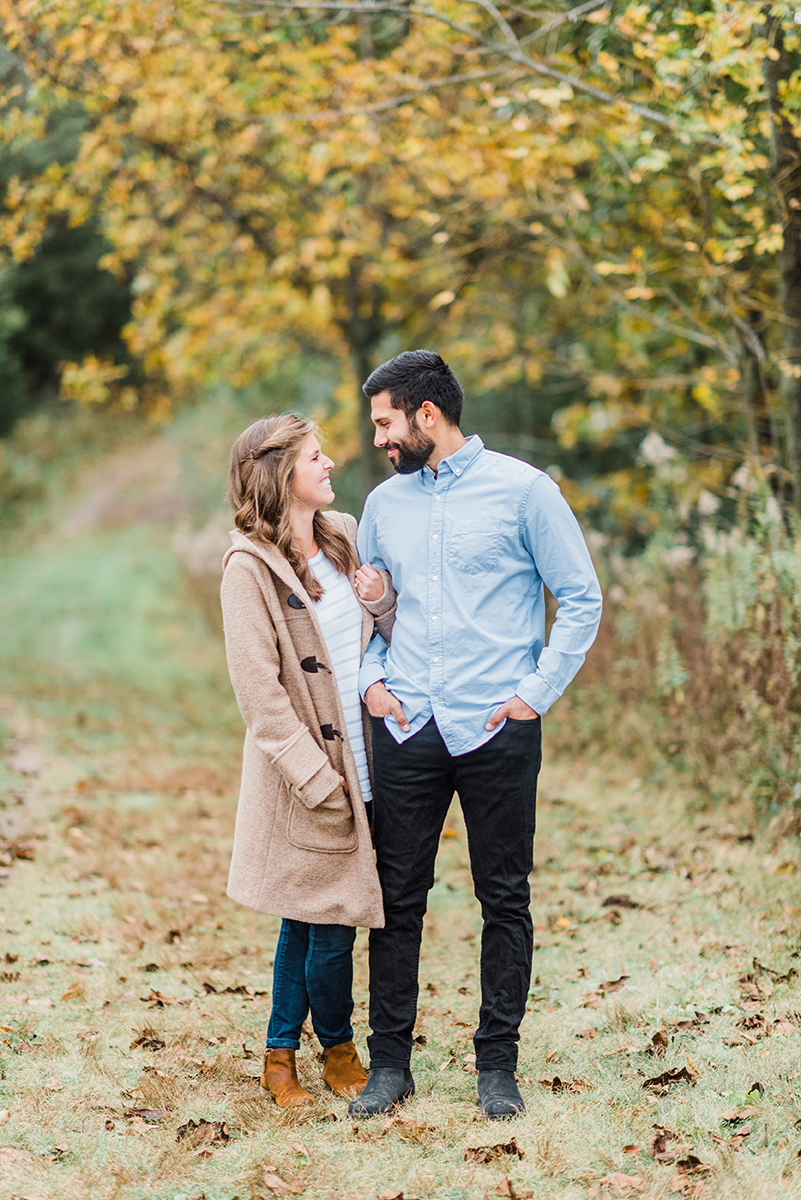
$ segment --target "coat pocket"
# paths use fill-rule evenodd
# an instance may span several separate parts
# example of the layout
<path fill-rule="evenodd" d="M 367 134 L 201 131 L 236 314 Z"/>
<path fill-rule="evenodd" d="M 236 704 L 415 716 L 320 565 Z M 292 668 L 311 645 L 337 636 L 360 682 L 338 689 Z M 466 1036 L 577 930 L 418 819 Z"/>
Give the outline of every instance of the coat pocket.
<path fill-rule="evenodd" d="M 350 799 L 340 787 L 322 802 L 311 809 L 305 806 L 302 801 L 290 793 L 290 805 L 287 824 L 287 841 L 296 848 L 324 853 L 347 853 L 356 850 L 358 840 Z"/>

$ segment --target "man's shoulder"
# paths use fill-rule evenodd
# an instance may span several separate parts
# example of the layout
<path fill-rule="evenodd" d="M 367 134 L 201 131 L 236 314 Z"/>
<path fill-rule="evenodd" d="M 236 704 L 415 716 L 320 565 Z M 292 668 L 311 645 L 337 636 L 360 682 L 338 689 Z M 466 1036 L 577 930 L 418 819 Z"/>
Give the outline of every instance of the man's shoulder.
<path fill-rule="evenodd" d="M 491 474 L 511 491 L 523 491 L 535 482 L 546 481 L 550 484 L 555 483 L 546 472 L 519 458 L 484 448 L 478 460 L 481 470 Z"/>
<path fill-rule="evenodd" d="M 369 493 L 365 502 L 365 510 L 386 504 L 394 504 L 403 493 L 407 493 L 417 489 L 419 482 L 417 478 L 418 472 L 411 474 L 396 474 L 386 479 L 380 483 Z"/>

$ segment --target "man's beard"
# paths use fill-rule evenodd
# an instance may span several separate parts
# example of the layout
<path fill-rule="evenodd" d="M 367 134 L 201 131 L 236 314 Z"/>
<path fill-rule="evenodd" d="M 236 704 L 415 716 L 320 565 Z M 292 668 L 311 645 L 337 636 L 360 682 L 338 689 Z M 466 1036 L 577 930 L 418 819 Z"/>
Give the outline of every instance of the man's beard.
<path fill-rule="evenodd" d="M 435 448 L 435 442 L 424 434 L 410 420 L 408 438 L 402 442 L 391 443 L 390 448 L 397 451 L 397 460 L 390 459 L 396 472 L 402 474 L 409 474 L 417 472 L 424 467 Z"/>

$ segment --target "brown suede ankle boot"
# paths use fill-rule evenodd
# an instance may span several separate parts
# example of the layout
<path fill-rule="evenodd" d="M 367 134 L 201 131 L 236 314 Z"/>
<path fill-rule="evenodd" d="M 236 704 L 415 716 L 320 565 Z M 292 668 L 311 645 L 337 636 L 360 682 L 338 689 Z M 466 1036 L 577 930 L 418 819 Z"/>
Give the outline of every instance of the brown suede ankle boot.
<path fill-rule="evenodd" d="M 295 1107 L 314 1103 L 314 1097 L 299 1084 L 297 1075 L 294 1049 L 269 1049 L 264 1058 L 264 1067 L 260 1082 L 260 1088 L 263 1096 L 273 1096 L 279 1107 Z"/>
<path fill-rule="evenodd" d="M 324 1048 L 322 1077 L 327 1086 L 338 1096 L 345 1097 L 355 1096 L 364 1088 L 368 1077 L 361 1063 L 353 1041 L 329 1048 Z"/>

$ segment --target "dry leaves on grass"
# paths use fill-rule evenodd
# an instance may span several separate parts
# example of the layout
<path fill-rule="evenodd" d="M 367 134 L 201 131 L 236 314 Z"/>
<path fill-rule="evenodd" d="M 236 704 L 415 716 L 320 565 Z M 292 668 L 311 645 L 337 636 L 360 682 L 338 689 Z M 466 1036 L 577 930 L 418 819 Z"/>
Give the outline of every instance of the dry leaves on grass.
<path fill-rule="evenodd" d="M 464 1161 L 479 1164 L 487 1164 L 499 1158 L 506 1156 L 516 1156 L 522 1161 L 526 1153 L 516 1144 L 516 1139 L 512 1138 L 508 1143 L 500 1143 L 490 1146 L 484 1146 L 469 1148 L 464 1151 Z"/>
<path fill-rule="evenodd" d="M 636 1175 L 631 1176 L 621 1172 L 613 1172 L 599 1180 L 599 1190 L 591 1189 L 596 1196 L 610 1195 L 623 1195 L 629 1192 L 643 1190 L 642 1176 Z"/>
<path fill-rule="evenodd" d="M 244 996 L 243 998 L 251 1000 L 269 995 L 269 991 L 260 991 L 255 989 L 250 985 L 231 985 L 224 988 L 218 988 L 209 982 L 203 982 L 201 985 L 204 995 L 223 995 L 227 994 Z"/>
<path fill-rule="evenodd" d="M 0 1146 L 0 1165 L 15 1163 L 31 1163 L 36 1161 L 36 1156 L 29 1151 L 15 1146 Z"/>
<path fill-rule="evenodd" d="M 186 1142 L 188 1146 L 195 1148 L 209 1144 L 224 1145 L 230 1140 L 230 1136 L 227 1123 L 223 1121 L 209 1121 L 202 1118 L 196 1122 L 191 1120 L 179 1127 L 176 1133 L 176 1142 Z"/>
<path fill-rule="evenodd" d="M 588 1008 L 595 1008 L 600 1007 L 602 1001 L 606 996 L 614 993 L 620 990 L 629 979 L 629 975 L 624 975 L 615 980 L 601 982 L 596 989 L 585 996 L 579 1007 Z"/>
<path fill-rule="evenodd" d="M 376 1200 L 417 1200 L 413 1197 L 405 1197 L 403 1191 L 397 1190 L 389 1190 L 379 1194 Z"/>
<path fill-rule="evenodd" d="M 654 1033 L 650 1041 L 650 1045 L 646 1049 L 646 1053 L 653 1056 L 660 1057 L 664 1056 L 669 1046 L 670 1035 L 666 1029 L 662 1029 Z"/>
<path fill-rule="evenodd" d="M 180 997 L 182 998 L 168 996 L 158 991 L 151 989 L 150 993 L 145 997 L 140 998 L 149 1008 L 173 1006 L 173 1005 L 186 1004 L 192 1003 L 194 997 Z"/>
<path fill-rule="evenodd" d="M 586 1079 L 580 1078 L 576 1078 L 570 1081 L 563 1081 L 560 1077 L 556 1076 L 551 1080 L 544 1079 L 540 1081 L 541 1085 L 556 1093 L 564 1092 L 577 1093 L 592 1090 L 592 1086 Z"/>
<path fill-rule="evenodd" d="M 145 1027 L 131 1044 L 130 1049 L 142 1049 L 156 1052 L 164 1049 L 167 1043 L 161 1040 L 153 1030 Z"/>
<path fill-rule="evenodd" d="M 732 1150 L 738 1150 L 747 1137 L 751 1134 L 751 1129 L 750 1125 L 745 1125 L 739 1129 L 737 1133 L 728 1137 L 724 1137 L 710 1131 L 710 1135 L 713 1142 L 722 1147 Z"/>
<path fill-rule="evenodd" d="M 642 1087 L 658 1094 L 665 1094 L 673 1084 L 686 1083 L 691 1086 L 695 1085 L 698 1075 L 688 1067 L 683 1067 L 679 1069 L 671 1069 L 655 1077 L 645 1080 Z"/>
<path fill-rule="evenodd" d="M 757 1107 L 750 1106 L 740 1110 L 734 1109 L 726 1109 L 720 1116 L 721 1123 L 736 1125 L 748 1120 L 757 1115 L 759 1111 Z"/>
<path fill-rule="evenodd" d="M 296 1176 L 289 1180 L 284 1179 L 271 1167 L 264 1167 L 262 1178 L 265 1188 L 277 1195 L 300 1194 L 305 1190 L 306 1184 L 300 1176 Z"/>
<path fill-rule="evenodd" d="M 384 1120 L 384 1130 L 394 1129 L 403 1139 L 421 1144 L 429 1144 L 433 1138 L 439 1134 L 439 1130 L 435 1127 L 415 1121 L 401 1113 Z"/>
<path fill-rule="evenodd" d="M 515 1186 L 508 1176 L 504 1176 L 499 1183 L 495 1190 L 495 1194 L 508 1197 L 512 1200 L 530 1200 L 534 1195 L 533 1190 L 523 1190 Z"/>
<path fill-rule="evenodd" d="M 668 1186 L 669 1192 L 680 1192 L 687 1196 L 693 1196 L 700 1195 L 703 1188 L 703 1182 L 697 1177 L 707 1175 L 712 1169 L 710 1165 L 703 1163 L 696 1155 L 690 1155 L 676 1162 L 677 1172 L 671 1179 Z"/>
<path fill-rule="evenodd" d="M 649 1144 L 649 1150 L 656 1161 L 664 1163 L 672 1163 L 690 1147 L 680 1144 L 680 1135 L 664 1126 L 654 1125 L 655 1133 Z"/>

